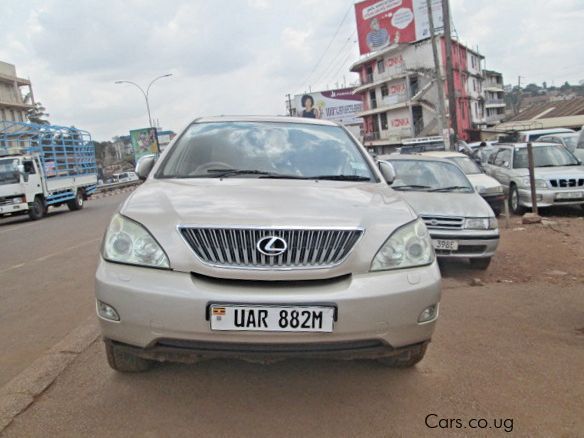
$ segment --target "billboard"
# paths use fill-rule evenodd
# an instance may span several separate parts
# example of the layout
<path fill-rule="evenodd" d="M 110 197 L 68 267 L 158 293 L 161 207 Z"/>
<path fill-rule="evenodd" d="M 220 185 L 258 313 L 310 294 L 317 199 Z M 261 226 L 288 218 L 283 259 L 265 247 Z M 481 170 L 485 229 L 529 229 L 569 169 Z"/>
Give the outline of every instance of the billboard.
<path fill-rule="evenodd" d="M 334 121 L 347 125 L 355 124 L 359 124 L 363 121 L 355 115 L 362 111 L 362 103 L 361 96 L 353 94 L 354 88 L 343 88 L 339 89 L 317 92 L 313 92 L 302 95 L 296 95 L 294 98 L 294 108 L 298 117 L 302 117 L 315 118 Z"/>
<path fill-rule="evenodd" d="M 430 36 L 429 23 L 426 0 L 366 0 L 355 4 L 355 9 L 360 53 L 365 54 L 377 51 L 396 44 L 413 42 Z M 441 0 L 431 0 L 434 25 L 437 31 L 443 28 Z"/>
<path fill-rule="evenodd" d="M 156 128 L 144 128 L 130 131 L 131 142 L 133 147 L 134 155 L 136 161 L 144 155 L 153 154 L 157 154 L 159 150 L 156 132 Z"/>

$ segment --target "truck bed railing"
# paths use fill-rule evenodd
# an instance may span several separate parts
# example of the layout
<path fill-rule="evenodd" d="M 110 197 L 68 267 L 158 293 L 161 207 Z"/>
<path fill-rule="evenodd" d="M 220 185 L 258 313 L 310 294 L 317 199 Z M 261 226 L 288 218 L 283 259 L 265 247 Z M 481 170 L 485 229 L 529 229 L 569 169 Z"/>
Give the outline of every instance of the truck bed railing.
<path fill-rule="evenodd" d="M 97 170 L 94 145 L 88 132 L 73 127 L 69 127 L 8 121 L 0 121 L 0 155 L 34 154 L 38 156 L 47 178 L 69 177 L 74 176 L 96 174 Z"/>

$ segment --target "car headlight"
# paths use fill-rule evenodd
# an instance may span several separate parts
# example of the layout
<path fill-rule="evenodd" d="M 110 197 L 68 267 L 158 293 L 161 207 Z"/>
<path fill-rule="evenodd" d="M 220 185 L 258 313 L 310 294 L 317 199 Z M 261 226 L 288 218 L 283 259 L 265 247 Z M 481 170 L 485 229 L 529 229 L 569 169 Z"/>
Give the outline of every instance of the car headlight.
<path fill-rule="evenodd" d="M 103 258 L 109 261 L 144 266 L 160 268 L 169 268 L 169 260 L 162 248 L 144 227 L 140 224 L 117 213 L 112 219 L 107 229 L 102 250 Z"/>
<path fill-rule="evenodd" d="M 430 236 L 423 221 L 419 219 L 396 230 L 384 243 L 378 251 L 371 264 L 370 271 L 379 271 L 406 268 L 427 265 L 433 262 L 435 256 Z"/>
<path fill-rule="evenodd" d="M 490 187 L 485 187 L 481 186 L 477 187 L 477 191 L 482 195 L 501 194 L 503 193 L 503 188 L 500 184 L 496 186 Z"/>
<path fill-rule="evenodd" d="M 547 184 L 545 180 L 541 179 L 535 179 L 535 187 L 538 188 L 547 188 Z M 530 178 L 528 177 L 524 177 L 521 181 L 522 186 L 525 187 L 529 188 L 531 187 L 530 182 Z"/>
<path fill-rule="evenodd" d="M 474 230 L 486 230 L 497 229 L 498 225 L 497 221 L 495 217 L 490 217 L 486 218 L 466 218 L 464 222 L 464 228 Z"/>

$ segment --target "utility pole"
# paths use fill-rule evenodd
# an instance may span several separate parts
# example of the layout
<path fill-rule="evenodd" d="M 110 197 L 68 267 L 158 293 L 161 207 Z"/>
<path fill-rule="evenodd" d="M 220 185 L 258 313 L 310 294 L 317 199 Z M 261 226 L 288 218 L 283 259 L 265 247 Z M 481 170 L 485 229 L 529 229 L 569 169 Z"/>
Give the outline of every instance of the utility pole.
<path fill-rule="evenodd" d="M 522 76 L 519 75 L 518 78 L 517 98 L 516 100 L 515 115 L 516 115 L 519 113 L 521 101 L 521 82 Z"/>
<path fill-rule="evenodd" d="M 458 130 L 457 117 L 457 101 L 454 86 L 454 80 L 452 58 L 452 47 L 451 34 L 450 17 L 449 0 L 442 0 L 443 15 L 446 58 L 446 77 L 448 94 L 450 123 L 450 127 L 452 130 L 450 145 L 450 150 L 455 150 Z"/>
<path fill-rule="evenodd" d="M 432 0 L 426 0 L 428 13 L 431 38 L 435 71 L 435 78 L 437 87 L 438 101 L 438 111 L 439 113 L 437 118 L 439 131 L 439 135 L 443 138 L 444 132 L 444 128 L 448 126 L 446 120 L 444 100 L 444 88 L 436 42 L 436 38 L 431 3 Z M 450 138 L 446 139 L 449 143 Z"/>
<path fill-rule="evenodd" d="M 293 115 L 292 110 L 291 96 L 289 92 L 286 96 L 288 99 L 288 106 L 289 116 L 291 116 Z"/>

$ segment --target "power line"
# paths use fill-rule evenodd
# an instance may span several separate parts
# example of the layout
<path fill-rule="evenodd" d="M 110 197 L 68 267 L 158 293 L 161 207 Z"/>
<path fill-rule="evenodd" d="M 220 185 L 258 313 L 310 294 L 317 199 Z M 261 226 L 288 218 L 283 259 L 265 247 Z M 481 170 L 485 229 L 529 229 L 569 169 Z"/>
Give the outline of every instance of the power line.
<path fill-rule="evenodd" d="M 340 65 L 340 66 L 333 76 L 330 76 L 326 79 L 330 79 L 329 78 L 332 80 L 336 79 L 343 68 L 347 65 L 347 61 L 349 61 L 353 54 L 352 53 L 348 53 L 347 57 L 346 57 Z"/>
<path fill-rule="evenodd" d="M 332 44 L 338 33 L 341 27 L 345 21 L 350 11 L 354 7 L 352 2 L 347 9 L 333 36 L 329 42 L 326 48 L 322 54 L 312 70 L 302 83 L 302 86 L 308 83 L 308 81 L 313 74 L 319 66 L 327 52 Z"/>
<path fill-rule="evenodd" d="M 328 76 L 334 69 L 338 64 L 336 64 L 339 57 L 343 52 L 343 51 L 347 45 L 352 39 L 356 32 L 356 28 L 350 36 L 346 39 L 344 44 L 339 50 L 335 56 L 325 69 L 318 79 L 313 82 L 316 84 L 320 83 L 322 78 L 328 77 Z"/>

